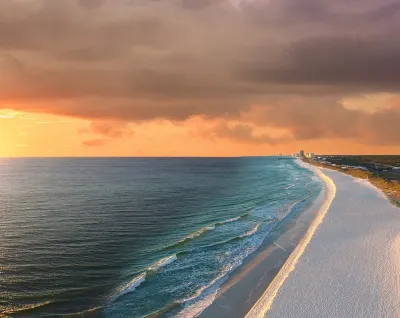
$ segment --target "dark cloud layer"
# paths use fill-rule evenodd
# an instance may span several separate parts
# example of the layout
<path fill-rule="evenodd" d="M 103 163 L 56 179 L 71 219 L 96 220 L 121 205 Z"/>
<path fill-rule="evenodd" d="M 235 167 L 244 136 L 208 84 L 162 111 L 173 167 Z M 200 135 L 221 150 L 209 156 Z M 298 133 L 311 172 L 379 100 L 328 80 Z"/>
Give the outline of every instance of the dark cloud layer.
<path fill-rule="evenodd" d="M 266 107 L 264 111 L 262 123 L 267 123 L 279 128 L 288 128 L 295 137 L 302 140 L 320 138 L 344 138 L 375 145 L 398 145 L 400 141 L 399 129 L 400 117 L 400 111 L 393 109 L 379 111 L 373 114 L 354 110 L 347 110 L 339 103 L 326 104 L 322 101 L 321 103 L 313 104 L 307 103 L 305 106 L 288 104 L 277 107 Z"/>
<path fill-rule="evenodd" d="M 218 126 L 215 131 L 216 135 L 243 141 L 274 144 L 299 139 L 326 138 L 350 138 L 367 143 L 400 144 L 399 109 L 389 108 L 372 114 L 359 110 L 348 110 L 337 102 L 350 96 L 379 93 L 400 94 L 400 44 L 397 40 L 400 27 L 400 3 L 393 0 L 338 1 L 318 0 L 159 0 L 19 0 L 0 2 L 0 103 L 27 111 L 52 113 L 85 118 L 99 122 L 109 120 L 120 122 L 151 120 L 161 118 L 182 121 L 196 115 L 207 118 L 243 120 L 243 124 L 234 126 Z M 276 127 L 286 129 L 289 136 L 277 139 L 267 135 L 255 135 L 252 130 L 253 125 L 260 127 Z M 117 128 L 96 127 L 106 135 L 120 133 Z M 248 116 L 253 104 L 261 108 L 261 116 Z M 95 145 L 99 141 L 92 141 L 88 145 Z"/>
<path fill-rule="evenodd" d="M 350 90 L 354 92 L 371 91 L 398 91 L 400 87 L 400 43 L 394 40 L 395 35 L 391 38 L 386 39 L 374 38 L 360 38 L 348 36 L 344 37 L 316 37 L 294 42 L 288 46 L 285 57 L 275 65 L 264 64 L 263 61 L 249 63 L 242 73 L 245 77 L 256 82 L 291 84 L 303 84 L 325 86 L 336 88 L 342 88 L 346 93 L 346 87 L 351 86 Z"/>
<path fill-rule="evenodd" d="M 216 138 L 226 138 L 245 143 L 268 144 L 274 145 L 288 142 L 293 140 L 293 137 L 287 134 L 286 136 L 273 137 L 267 134 L 258 134 L 254 132 L 254 127 L 248 124 L 237 124 L 229 125 L 223 122 L 219 122 L 214 128 L 204 133 Z"/>

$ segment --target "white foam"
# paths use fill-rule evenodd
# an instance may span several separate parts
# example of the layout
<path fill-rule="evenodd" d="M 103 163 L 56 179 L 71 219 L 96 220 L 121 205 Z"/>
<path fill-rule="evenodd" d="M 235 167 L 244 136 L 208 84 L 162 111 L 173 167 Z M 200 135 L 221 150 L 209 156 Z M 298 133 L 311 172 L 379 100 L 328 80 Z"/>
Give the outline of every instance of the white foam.
<path fill-rule="evenodd" d="M 260 227 L 261 223 L 258 224 L 250 230 L 239 237 L 242 237 L 240 238 L 248 237 L 253 235 L 257 232 L 259 227 Z"/>
<path fill-rule="evenodd" d="M 193 295 L 183 299 L 180 301 L 179 302 L 183 303 L 187 302 L 192 301 L 200 297 L 204 291 L 208 289 L 221 280 L 232 270 L 232 267 L 230 266 L 228 267 L 226 267 L 222 272 L 222 273 L 215 278 L 208 284 L 199 288 Z"/>
<path fill-rule="evenodd" d="M 182 240 L 179 242 L 185 242 L 185 241 L 193 239 L 202 235 L 207 232 L 215 229 L 215 225 L 210 225 L 212 226 L 207 226 L 187 236 Z"/>
<path fill-rule="evenodd" d="M 150 267 L 149 268 L 148 270 L 151 271 L 156 271 L 165 266 L 177 260 L 177 256 L 175 255 L 171 255 L 173 256 L 166 257 L 160 260 L 156 263 Z"/>
<path fill-rule="evenodd" d="M 228 223 L 234 222 L 239 220 L 243 217 L 242 216 L 238 216 L 238 217 L 233 218 L 225 220 L 225 221 L 218 222 L 215 224 L 219 225 L 222 225 Z"/>
<path fill-rule="evenodd" d="M 263 239 L 260 237 L 258 242 L 250 247 L 245 249 L 243 254 L 240 255 L 240 258 L 235 260 L 229 265 L 224 268 L 221 273 L 208 284 L 199 288 L 194 294 L 180 301 L 181 303 L 185 303 L 185 308 L 175 317 L 184 318 L 190 318 L 198 316 L 202 312 L 210 305 L 212 304 L 216 297 L 220 287 L 229 277 L 230 272 L 231 272 L 235 269 L 242 264 L 243 260 L 247 258 L 251 254 L 259 248 L 262 243 Z M 243 237 L 250 236 L 257 232 L 258 228 L 263 223 L 259 223 L 252 229 L 242 236 Z"/>
<path fill-rule="evenodd" d="M 192 233 L 188 235 L 184 238 L 176 243 L 175 243 L 168 247 L 170 247 L 178 245 L 194 239 L 210 231 L 214 230 L 216 226 L 220 226 L 225 224 L 234 222 L 239 220 L 243 217 L 250 214 L 251 213 L 246 213 L 246 214 L 215 223 L 214 225 L 210 225 L 202 228 L 199 230 Z"/>
<path fill-rule="evenodd" d="M 175 317 L 184 318 L 188 318 L 195 317 L 198 315 L 214 301 L 219 289 L 220 285 L 228 278 L 228 274 L 237 266 L 228 266 L 223 269 L 220 275 L 215 278 L 208 284 L 199 288 L 193 295 L 179 301 L 181 303 L 190 303 Z"/>
<path fill-rule="evenodd" d="M 121 296 L 122 296 L 128 293 L 132 292 L 146 280 L 146 273 L 144 273 L 134 278 L 128 283 L 119 288 L 118 288 L 117 292 L 113 295 L 112 300 L 115 300 Z"/>
<path fill-rule="evenodd" d="M 6 309 L 6 310 L 1 313 L 6 315 L 4 316 L 7 317 L 8 317 L 8 313 L 10 315 L 12 315 L 26 311 L 30 311 L 30 310 L 42 307 L 54 303 L 51 301 L 44 301 L 46 302 L 31 304 L 32 305 L 27 305 L 17 308 L 19 307 L 15 307 L 11 309 Z"/>
<path fill-rule="evenodd" d="M 283 218 L 290 214 L 295 206 L 303 201 L 306 198 L 302 198 L 304 199 L 301 199 L 291 204 L 284 215 L 281 217 Z"/>
<path fill-rule="evenodd" d="M 171 255 L 173 256 L 166 257 L 160 260 L 148 268 L 145 272 L 134 278 L 129 282 L 127 284 L 123 285 L 117 289 L 115 293 L 111 296 L 111 301 L 113 301 L 120 297 L 124 295 L 132 292 L 136 290 L 136 288 L 140 286 L 146 279 L 147 274 L 150 272 L 155 272 L 169 264 L 170 264 L 176 260 L 177 260 L 177 256 L 175 255 Z"/>
<path fill-rule="evenodd" d="M 200 300 L 199 300 L 192 305 L 184 308 L 181 312 L 180 312 L 174 317 L 181 318 L 190 318 L 198 316 L 204 309 L 211 305 L 215 299 L 219 289 L 215 289 L 212 293 L 208 294 L 207 296 Z"/>

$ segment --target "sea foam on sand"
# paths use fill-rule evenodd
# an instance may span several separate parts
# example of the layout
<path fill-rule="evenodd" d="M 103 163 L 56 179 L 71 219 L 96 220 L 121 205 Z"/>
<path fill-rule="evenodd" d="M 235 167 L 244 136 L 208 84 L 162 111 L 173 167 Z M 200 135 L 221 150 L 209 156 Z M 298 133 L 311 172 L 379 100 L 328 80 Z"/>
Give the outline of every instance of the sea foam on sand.
<path fill-rule="evenodd" d="M 330 194 L 320 212 L 310 227 L 304 238 L 291 255 L 279 273 L 263 295 L 246 316 L 247 318 L 260 317 L 310 318 L 315 317 L 400 317 L 400 210 L 389 203 L 379 190 L 369 184 L 339 172 L 323 169 L 320 175 L 327 186 Z"/>

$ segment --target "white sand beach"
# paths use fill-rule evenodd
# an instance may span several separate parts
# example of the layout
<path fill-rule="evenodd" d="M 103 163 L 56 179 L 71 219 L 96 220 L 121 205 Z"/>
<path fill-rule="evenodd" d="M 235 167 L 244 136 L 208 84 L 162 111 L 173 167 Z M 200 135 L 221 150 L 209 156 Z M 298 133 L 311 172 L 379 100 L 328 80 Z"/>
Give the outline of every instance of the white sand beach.
<path fill-rule="evenodd" d="M 400 210 L 391 205 L 381 192 L 367 182 L 336 171 L 322 169 L 323 176 L 331 194 L 303 240 L 295 250 L 264 294 L 245 317 L 297 318 L 324 317 L 400 317 Z"/>

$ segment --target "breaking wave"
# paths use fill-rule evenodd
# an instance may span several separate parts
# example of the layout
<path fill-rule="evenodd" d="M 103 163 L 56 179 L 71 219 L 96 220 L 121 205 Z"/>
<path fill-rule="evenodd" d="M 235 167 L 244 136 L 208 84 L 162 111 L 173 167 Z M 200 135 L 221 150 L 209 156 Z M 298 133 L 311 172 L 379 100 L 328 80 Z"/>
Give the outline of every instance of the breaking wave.
<path fill-rule="evenodd" d="M 151 266 L 143 273 L 135 277 L 130 281 L 126 284 L 118 288 L 111 298 L 111 301 L 115 301 L 118 298 L 124 295 L 132 292 L 144 282 L 146 281 L 146 277 L 150 274 L 159 271 L 160 269 L 177 260 L 177 256 L 175 255 L 171 255 L 173 256 L 166 257 L 161 259 Z"/>
<path fill-rule="evenodd" d="M 182 311 L 177 314 L 176 317 L 179 318 L 195 317 L 198 315 L 213 302 L 218 291 L 223 282 L 224 282 L 228 279 L 229 273 L 237 266 L 228 266 L 223 269 L 221 273 L 208 284 L 203 286 L 196 290 L 194 294 L 177 302 L 181 304 L 185 305 Z"/>
<path fill-rule="evenodd" d="M 248 237 L 254 235 L 258 230 L 261 224 L 260 222 L 259 224 L 258 224 L 250 230 L 239 237 L 241 238 Z"/>
<path fill-rule="evenodd" d="M 232 269 L 232 266 L 227 266 L 222 272 L 221 274 L 220 274 L 209 283 L 206 285 L 202 286 L 197 290 L 196 290 L 194 294 L 190 296 L 179 301 L 180 303 L 184 303 L 189 302 L 195 300 L 200 297 L 203 293 L 204 291 L 208 289 L 214 285 L 218 282 L 219 282 L 227 276 Z"/>
<path fill-rule="evenodd" d="M 171 255 L 173 256 L 166 257 L 160 260 L 156 263 L 150 267 L 149 267 L 148 271 L 157 271 L 161 268 L 169 264 L 170 264 L 176 260 L 177 260 L 177 256 L 175 255 Z"/>
<path fill-rule="evenodd" d="M 217 222 L 216 225 L 221 225 L 234 222 L 239 220 L 243 217 L 242 216 L 238 216 L 238 217 L 233 218 L 225 220 L 226 221 Z"/>
<path fill-rule="evenodd" d="M 163 250 L 167 250 L 171 249 L 176 248 L 185 244 L 192 240 L 197 238 L 203 235 L 208 232 L 213 230 L 218 226 L 223 226 L 223 225 L 238 221 L 243 218 L 249 216 L 251 212 L 249 212 L 244 214 L 237 217 L 232 218 L 225 220 L 217 222 L 214 224 L 207 226 L 204 227 L 188 235 L 184 238 L 179 241 L 168 246 L 164 248 L 163 249 Z"/>
<path fill-rule="evenodd" d="M 3 311 L 2 313 L 6 315 L 10 315 L 19 314 L 23 312 L 27 312 L 53 303 L 52 301 L 45 301 L 47 302 L 38 303 L 24 306 L 19 308 L 15 308 Z M 1 315 L 1 311 L 0 313 L 0 317 L 2 317 Z"/>

